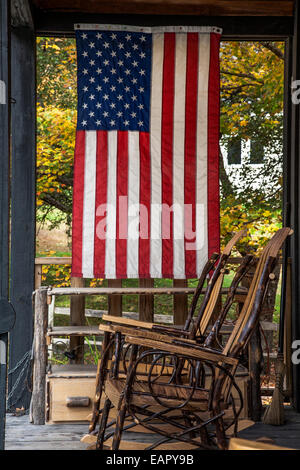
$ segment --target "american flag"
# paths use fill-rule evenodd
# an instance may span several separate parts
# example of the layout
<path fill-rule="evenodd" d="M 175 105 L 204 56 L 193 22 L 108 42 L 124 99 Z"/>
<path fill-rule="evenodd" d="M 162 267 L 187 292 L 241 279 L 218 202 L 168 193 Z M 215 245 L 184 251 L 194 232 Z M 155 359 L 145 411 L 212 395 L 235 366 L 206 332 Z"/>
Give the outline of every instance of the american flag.
<path fill-rule="evenodd" d="M 72 257 L 72 275 L 76 277 L 97 278 L 197 278 L 208 256 L 219 249 L 219 52 L 220 29 L 208 27 L 179 27 L 147 28 L 123 26 L 77 25 L 76 33 L 78 72 L 78 110 L 74 173 Z"/>

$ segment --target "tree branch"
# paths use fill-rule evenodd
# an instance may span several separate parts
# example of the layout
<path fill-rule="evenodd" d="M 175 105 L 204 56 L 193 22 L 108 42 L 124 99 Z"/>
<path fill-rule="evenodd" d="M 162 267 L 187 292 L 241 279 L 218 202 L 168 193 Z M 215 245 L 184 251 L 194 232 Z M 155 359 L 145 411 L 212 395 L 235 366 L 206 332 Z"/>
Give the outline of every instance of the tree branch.
<path fill-rule="evenodd" d="M 284 60 L 284 53 L 276 46 L 275 46 L 273 42 L 266 41 L 268 42 L 261 42 L 261 43 L 264 47 L 268 49 L 276 55 L 279 59 Z"/>
<path fill-rule="evenodd" d="M 224 158 L 220 146 L 219 149 L 219 157 L 220 167 L 219 165 L 220 176 L 221 186 L 222 184 L 223 197 L 226 198 L 231 194 L 231 195 L 235 195 L 235 190 L 227 174 L 224 164 Z"/>
<path fill-rule="evenodd" d="M 56 178 L 59 183 L 64 184 L 71 187 L 73 186 L 73 178 L 66 175 L 57 175 L 57 177 Z"/>
<path fill-rule="evenodd" d="M 241 92 L 242 88 L 244 88 L 250 86 L 257 86 L 257 83 L 245 83 L 247 84 L 242 84 L 235 86 L 225 86 L 221 87 L 222 91 L 233 90 L 240 90 Z"/>
<path fill-rule="evenodd" d="M 261 79 L 256 78 L 253 74 L 248 73 L 244 73 L 240 72 L 241 73 L 228 71 L 221 69 L 220 72 L 222 74 L 230 75 L 235 76 L 242 78 L 248 78 L 252 80 L 254 80 L 259 83 L 263 85 L 264 83 L 265 82 Z"/>
<path fill-rule="evenodd" d="M 58 209 L 65 213 L 69 214 L 71 212 L 71 208 L 66 204 L 65 204 L 60 200 L 58 200 L 54 197 L 48 194 L 44 194 L 41 198 L 45 203 Z"/>

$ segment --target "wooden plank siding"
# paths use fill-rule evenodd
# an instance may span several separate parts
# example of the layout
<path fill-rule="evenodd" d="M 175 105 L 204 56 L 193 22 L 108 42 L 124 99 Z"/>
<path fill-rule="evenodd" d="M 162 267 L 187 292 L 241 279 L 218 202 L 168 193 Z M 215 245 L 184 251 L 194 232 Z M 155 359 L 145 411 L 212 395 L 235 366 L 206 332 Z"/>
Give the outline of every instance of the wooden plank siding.
<path fill-rule="evenodd" d="M 10 75 L 9 71 L 10 67 L 10 50 L 9 21 L 10 13 L 9 8 L 10 2 L 7 0 L 3 0 L 0 5 L 0 84 L 1 88 L 0 93 L 0 183 L 0 296 L 8 299 L 9 291 L 8 283 L 9 275 L 9 197 L 10 171 L 9 167 L 10 155 L 9 147 L 10 129 Z M 6 399 L 7 356 L 8 334 L 5 331 L 0 337 L 0 450 L 4 449 Z"/>
<path fill-rule="evenodd" d="M 10 44 L 8 24 L 8 17 L 9 13 L 7 10 L 9 2 L 3 1 L 0 6 L 1 10 L 0 21 L 1 21 L 0 32 L 0 78 L 1 82 L 0 99 L 0 120 L 1 124 L 0 129 L 0 163 L 1 167 L 0 174 L 0 215 L 1 219 L 0 228 L 0 291 L 1 296 L 8 297 L 8 284 L 9 262 L 8 250 L 9 246 L 9 193 L 10 171 L 9 139 L 10 133 L 10 56 Z"/>
<path fill-rule="evenodd" d="M 10 370 L 14 369 L 18 363 L 32 347 L 33 333 L 32 294 L 34 287 L 35 228 L 35 154 L 36 150 L 35 133 L 36 120 L 35 113 L 35 95 L 36 91 L 35 76 L 35 38 L 34 31 L 29 27 L 22 26 L 12 28 L 12 50 L 11 54 L 12 86 L 12 173 L 11 196 L 11 300 L 15 308 L 17 316 L 15 327 L 10 335 L 10 358 L 9 362 Z M 8 405 L 12 408 L 24 406 L 27 410 L 30 402 L 30 392 L 25 376 L 15 388 Z M 23 368 L 19 368 L 9 376 L 8 391 L 11 392 Z"/>

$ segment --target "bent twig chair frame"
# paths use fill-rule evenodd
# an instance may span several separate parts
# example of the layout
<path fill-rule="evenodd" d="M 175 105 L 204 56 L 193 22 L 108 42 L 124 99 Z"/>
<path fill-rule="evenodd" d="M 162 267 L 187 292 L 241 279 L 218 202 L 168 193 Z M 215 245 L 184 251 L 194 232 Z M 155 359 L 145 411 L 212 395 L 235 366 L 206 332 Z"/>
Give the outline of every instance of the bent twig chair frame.
<path fill-rule="evenodd" d="M 162 436 L 160 440 L 147 449 L 153 449 L 161 444 L 175 439 L 199 448 L 227 448 L 226 427 L 224 420 L 225 411 L 231 405 L 234 413 L 233 422 L 235 434 L 240 410 L 236 410 L 232 394 L 233 387 L 237 390 L 242 404 L 242 396 L 236 383 L 235 376 L 239 363 L 239 359 L 259 321 L 259 314 L 268 286 L 271 274 L 276 264 L 279 251 L 286 238 L 291 232 L 288 227 L 278 231 L 265 247 L 256 268 L 250 288 L 241 312 L 223 350 L 221 351 L 199 345 L 192 341 L 177 337 L 165 336 L 157 340 L 137 335 L 134 329 L 124 339 L 131 347 L 131 356 L 126 379 L 118 374 L 121 355 L 121 332 L 116 334 L 116 344 L 114 360 L 104 388 L 107 398 L 100 426 L 98 447 L 102 448 L 104 441 L 108 436 L 105 432 L 106 423 L 105 418 L 111 402 L 117 407 L 118 413 L 113 438 L 112 449 L 116 451 L 119 447 L 126 415 L 130 415 L 136 423 Z M 173 374 L 167 383 L 159 379 L 152 373 L 156 365 L 181 364 L 188 363 L 189 376 L 179 380 L 177 374 Z M 147 378 L 140 381 L 138 367 L 146 359 L 148 363 L 152 359 Z M 174 427 L 172 431 L 163 429 L 161 422 L 165 422 Z M 149 349 L 139 353 L 141 347 Z M 208 383 L 207 368 L 210 372 Z M 215 325 L 215 335 L 219 327 Z"/>
<path fill-rule="evenodd" d="M 191 304 L 184 327 L 176 328 L 106 315 L 102 318 L 110 323 L 106 325 L 101 324 L 101 328 L 105 333 L 102 348 L 102 357 L 98 364 L 98 368 L 96 380 L 96 390 L 92 416 L 89 428 L 90 433 L 94 433 L 101 413 L 100 405 L 103 387 L 107 373 L 107 366 L 110 352 L 113 346 L 115 334 L 119 332 L 124 336 L 129 333 L 128 327 L 134 327 L 136 331 L 145 330 L 148 338 L 158 339 L 160 334 L 184 337 L 190 340 L 196 340 L 201 342 L 205 339 L 204 335 L 211 320 L 216 307 L 222 286 L 225 273 L 225 268 L 233 248 L 239 240 L 247 235 L 247 230 L 241 230 L 235 234 L 225 247 L 221 255 L 214 253 L 205 265 L 198 282 Z M 235 276 L 235 284 L 231 290 L 228 302 L 228 309 L 231 305 L 237 288 L 253 261 L 253 257 L 247 256 L 242 262 Z M 211 276 L 207 286 L 205 294 L 197 313 L 196 320 L 194 317 L 201 293 L 206 279 L 211 272 Z M 124 373 L 127 371 L 126 362 L 124 359 L 123 364 Z"/>

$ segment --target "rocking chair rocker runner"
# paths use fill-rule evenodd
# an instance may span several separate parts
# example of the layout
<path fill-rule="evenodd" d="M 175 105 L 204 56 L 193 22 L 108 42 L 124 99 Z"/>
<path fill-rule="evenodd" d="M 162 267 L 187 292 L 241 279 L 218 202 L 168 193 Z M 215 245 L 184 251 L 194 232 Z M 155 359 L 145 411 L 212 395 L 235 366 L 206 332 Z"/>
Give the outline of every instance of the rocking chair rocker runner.
<path fill-rule="evenodd" d="M 234 235 L 225 248 L 221 255 L 213 254 L 210 260 L 206 263 L 198 283 L 184 327 L 179 328 L 174 328 L 111 316 L 104 316 L 103 319 L 110 322 L 109 326 L 101 324 L 101 329 L 105 331 L 105 335 L 102 350 L 102 358 L 98 365 L 98 370 L 96 382 L 96 392 L 92 419 L 89 428 L 89 433 L 94 433 L 101 412 L 105 414 L 105 409 L 100 411 L 100 402 L 104 384 L 106 379 L 108 366 L 108 355 L 116 340 L 116 347 L 121 348 L 122 339 L 124 340 L 124 335 L 132 333 L 132 327 L 134 327 L 136 334 L 145 337 L 158 340 L 167 337 L 171 335 L 175 337 L 185 337 L 187 341 L 196 342 L 200 342 L 205 339 L 204 335 L 212 318 L 220 292 L 222 286 L 225 273 L 225 267 L 231 253 L 232 248 L 236 244 L 238 240 L 246 235 L 246 229 Z M 228 296 L 224 309 L 227 312 L 233 302 L 237 287 L 244 276 L 254 261 L 252 256 L 246 256 L 237 271 Z M 210 271 L 214 270 L 208 284 L 204 298 L 199 308 L 197 316 L 193 318 L 204 283 Z M 124 359 L 121 368 L 123 367 L 123 373 L 126 373 L 128 361 Z M 219 257 L 218 265 L 215 264 Z M 219 322 L 220 327 L 223 322 Z M 164 374 L 167 375 L 167 369 Z"/>
<path fill-rule="evenodd" d="M 234 415 L 232 423 L 236 434 L 238 418 L 242 407 L 242 395 L 236 383 L 235 377 L 241 354 L 244 350 L 259 320 L 259 313 L 268 287 L 270 276 L 275 266 L 279 251 L 285 240 L 292 232 L 289 228 L 283 228 L 276 233 L 264 249 L 258 263 L 242 310 L 223 350 L 218 350 L 200 345 L 193 341 L 173 336 L 160 335 L 160 339 L 152 339 L 140 332 L 136 335 L 136 330 L 132 328 L 125 338 L 131 349 L 131 356 L 126 378 L 119 371 L 121 351 L 120 334 L 116 343 L 115 355 L 109 376 L 105 379 L 104 389 L 107 399 L 100 426 L 98 447 L 103 449 L 103 442 L 110 435 L 104 433 L 110 403 L 117 407 L 118 412 L 112 445 L 112 451 L 119 448 L 126 414 L 132 416 L 135 422 L 163 437 L 147 449 L 153 449 L 161 444 L 175 440 L 190 444 L 196 448 L 227 448 L 226 429 L 224 418 L 225 411 L 231 405 Z M 152 372 L 158 364 L 162 369 L 172 363 L 176 370 L 176 364 L 180 366 L 184 361 L 189 372 L 188 377 L 174 372 L 167 381 Z M 139 365 L 144 362 L 150 363 L 147 377 L 140 380 Z M 241 403 L 240 409 L 236 410 L 231 389 L 237 389 Z M 172 430 L 163 428 L 162 422 L 168 423 Z M 214 335 L 219 330 L 219 323 L 213 329 Z M 139 353 L 139 347 L 148 348 Z"/>

